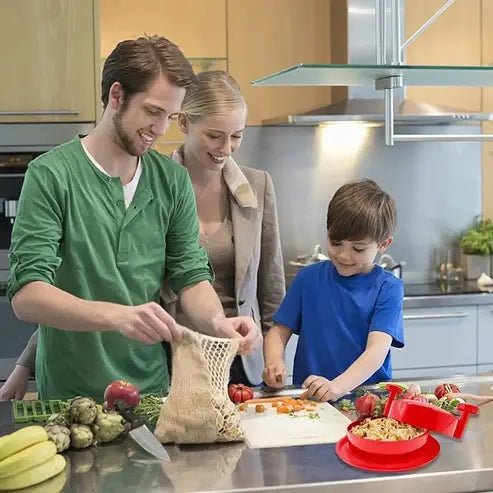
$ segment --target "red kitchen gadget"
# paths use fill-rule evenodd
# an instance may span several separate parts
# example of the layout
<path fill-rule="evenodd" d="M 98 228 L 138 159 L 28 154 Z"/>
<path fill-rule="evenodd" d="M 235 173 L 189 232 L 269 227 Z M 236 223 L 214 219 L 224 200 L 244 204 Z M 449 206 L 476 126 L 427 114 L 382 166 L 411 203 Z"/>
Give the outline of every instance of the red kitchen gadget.
<path fill-rule="evenodd" d="M 357 420 L 348 426 L 346 436 L 336 444 L 336 453 L 343 461 L 357 468 L 374 471 L 407 471 L 426 465 L 438 456 L 440 449 L 439 443 L 430 435 L 430 431 L 459 439 L 463 436 L 471 414 L 478 414 L 479 408 L 475 405 L 464 403 L 459 404 L 457 408 L 461 415 L 456 416 L 431 404 L 410 399 L 396 399 L 403 391 L 402 387 L 388 383 L 386 387 L 389 392 L 389 397 L 382 415 L 427 431 L 411 440 L 389 441 L 379 441 L 356 436 L 351 432 L 352 428 L 364 420 Z"/>

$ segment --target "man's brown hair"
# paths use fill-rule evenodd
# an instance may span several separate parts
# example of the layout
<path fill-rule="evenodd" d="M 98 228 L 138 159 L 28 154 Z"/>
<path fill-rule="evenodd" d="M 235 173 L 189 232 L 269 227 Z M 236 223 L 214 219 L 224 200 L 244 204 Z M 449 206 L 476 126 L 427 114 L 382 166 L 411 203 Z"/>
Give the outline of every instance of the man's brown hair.
<path fill-rule="evenodd" d="M 187 88 L 196 83 L 196 79 L 191 65 L 179 48 L 173 43 L 164 37 L 158 36 L 147 36 L 132 40 L 126 40 L 119 43 L 105 61 L 102 74 L 102 93 L 101 97 L 104 109 L 108 105 L 109 91 L 114 82 L 119 82 L 122 86 L 125 96 L 124 102 L 128 102 L 129 98 L 137 93 L 144 92 L 156 77 L 161 74 L 165 75 L 170 83 L 179 87 Z"/>
<path fill-rule="evenodd" d="M 327 230 L 330 241 L 338 242 L 345 240 L 355 241 L 369 238 L 378 243 L 391 236 L 395 228 L 397 215 L 395 203 L 391 196 L 381 189 L 375 181 L 368 179 L 345 184 L 337 190 L 329 203 L 327 217 Z"/>

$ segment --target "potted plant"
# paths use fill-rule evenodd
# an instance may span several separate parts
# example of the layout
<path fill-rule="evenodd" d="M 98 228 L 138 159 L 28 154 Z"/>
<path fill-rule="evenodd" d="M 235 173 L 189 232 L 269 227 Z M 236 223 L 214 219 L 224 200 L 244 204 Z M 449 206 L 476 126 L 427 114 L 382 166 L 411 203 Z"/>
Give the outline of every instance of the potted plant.
<path fill-rule="evenodd" d="M 467 279 L 478 279 L 482 273 L 491 274 L 492 270 L 493 242 L 493 221 L 488 219 L 479 221 L 476 226 L 468 230 L 463 236 L 460 241 L 460 246 L 462 251 L 463 265 Z"/>

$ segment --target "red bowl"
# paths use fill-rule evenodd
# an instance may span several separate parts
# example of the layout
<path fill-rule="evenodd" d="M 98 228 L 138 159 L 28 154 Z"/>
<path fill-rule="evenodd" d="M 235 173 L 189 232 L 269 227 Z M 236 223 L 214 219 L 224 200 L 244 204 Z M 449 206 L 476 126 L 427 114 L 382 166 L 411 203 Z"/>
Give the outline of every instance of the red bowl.
<path fill-rule="evenodd" d="M 425 445 L 429 436 L 429 431 L 426 430 L 423 434 L 409 440 L 390 441 L 382 440 L 377 440 L 360 437 L 352 433 L 351 429 L 356 426 L 362 423 L 366 418 L 364 418 L 353 422 L 348 426 L 346 435 L 351 445 L 360 450 L 368 453 L 375 454 L 385 455 L 404 454 L 416 451 Z"/>

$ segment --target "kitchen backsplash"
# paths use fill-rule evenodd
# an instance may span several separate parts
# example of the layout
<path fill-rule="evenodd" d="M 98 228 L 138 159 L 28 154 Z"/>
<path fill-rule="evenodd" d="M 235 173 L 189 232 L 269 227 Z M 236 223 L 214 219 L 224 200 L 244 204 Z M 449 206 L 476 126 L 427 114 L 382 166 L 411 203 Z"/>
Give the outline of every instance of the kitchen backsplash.
<path fill-rule="evenodd" d="M 373 178 L 396 199 L 398 211 L 398 223 L 394 242 L 388 251 L 397 262 L 405 261 L 404 278 L 407 282 L 423 282 L 433 278 L 435 248 L 451 245 L 481 212 L 481 144 L 472 142 L 432 142 L 398 143 L 392 148 L 384 146 L 383 128 L 348 124 L 322 127 L 248 127 L 241 147 L 234 156 L 239 164 L 266 170 L 271 174 L 276 189 L 282 244 L 286 263 L 298 255 L 310 253 L 316 243 L 322 244 L 322 251 L 326 251 L 325 218 L 328 201 L 338 187 L 347 181 L 362 178 Z M 479 133 L 479 126 L 399 127 L 399 133 Z"/>

